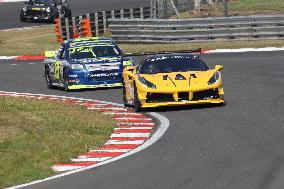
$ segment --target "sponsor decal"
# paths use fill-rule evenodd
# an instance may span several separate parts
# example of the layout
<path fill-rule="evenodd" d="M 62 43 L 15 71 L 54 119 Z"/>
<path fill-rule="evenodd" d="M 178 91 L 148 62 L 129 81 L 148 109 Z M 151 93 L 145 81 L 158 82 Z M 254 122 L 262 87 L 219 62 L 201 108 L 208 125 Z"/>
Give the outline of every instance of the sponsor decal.
<path fill-rule="evenodd" d="M 97 74 L 93 74 L 89 76 L 91 77 L 101 77 L 114 76 L 118 76 L 118 73 L 101 73 Z"/>
<path fill-rule="evenodd" d="M 78 75 L 76 74 L 74 75 L 69 75 L 69 77 L 74 78 L 78 77 Z"/>

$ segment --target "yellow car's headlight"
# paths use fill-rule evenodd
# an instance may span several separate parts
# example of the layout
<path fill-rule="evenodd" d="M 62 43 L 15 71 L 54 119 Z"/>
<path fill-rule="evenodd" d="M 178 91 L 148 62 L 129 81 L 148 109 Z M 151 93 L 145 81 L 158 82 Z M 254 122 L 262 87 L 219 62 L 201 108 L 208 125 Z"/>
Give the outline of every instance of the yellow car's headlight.
<path fill-rule="evenodd" d="M 141 83 L 149 88 L 156 89 L 156 85 L 155 85 L 149 81 L 144 78 L 140 76 L 138 76 L 138 79 Z"/>
<path fill-rule="evenodd" d="M 211 85 L 217 82 L 220 78 L 220 72 L 216 71 L 218 72 L 215 72 L 213 76 L 209 79 L 208 84 Z"/>

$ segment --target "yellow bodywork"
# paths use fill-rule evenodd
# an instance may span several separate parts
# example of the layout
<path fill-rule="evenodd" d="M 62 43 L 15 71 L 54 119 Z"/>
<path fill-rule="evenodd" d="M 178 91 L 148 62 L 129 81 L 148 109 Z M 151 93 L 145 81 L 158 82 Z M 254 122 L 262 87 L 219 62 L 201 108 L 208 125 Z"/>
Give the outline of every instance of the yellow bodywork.
<path fill-rule="evenodd" d="M 123 79 L 125 91 L 125 100 L 130 104 L 134 102 L 134 94 L 135 88 L 142 108 L 151 107 L 165 106 L 188 105 L 195 104 L 224 103 L 224 90 L 222 86 L 222 82 L 221 73 L 219 79 L 213 84 L 208 84 L 209 79 L 213 76 L 215 72 L 218 72 L 224 68 L 218 64 L 215 69 L 204 71 L 175 72 L 168 73 L 148 74 L 142 74 L 138 75 L 136 72 L 136 67 L 128 67 L 124 69 L 123 74 Z M 196 95 L 209 90 L 215 91 L 217 97 L 212 98 L 200 99 L 196 98 Z M 148 87 L 139 81 L 138 77 L 142 77 L 156 86 L 156 89 Z M 151 97 L 162 96 L 170 99 L 163 99 L 159 101 Z M 181 75 L 186 79 L 182 80 L 177 80 L 175 79 L 177 75 Z"/>

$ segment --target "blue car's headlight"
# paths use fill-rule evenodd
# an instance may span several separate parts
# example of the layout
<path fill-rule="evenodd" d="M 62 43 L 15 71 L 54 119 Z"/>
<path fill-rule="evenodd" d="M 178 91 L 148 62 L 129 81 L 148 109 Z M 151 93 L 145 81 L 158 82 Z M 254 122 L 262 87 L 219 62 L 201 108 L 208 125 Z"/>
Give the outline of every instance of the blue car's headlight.
<path fill-rule="evenodd" d="M 71 64 L 71 69 L 76 70 L 84 70 L 84 68 L 85 70 L 84 65 L 80 64 Z"/>
<path fill-rule="evenodd" d="M 220 78 L 220 72 L 216 71 L 218 72 L 215 72 L 213 76 L 209 79 L 208 84 L 211 85 L 217 82 Z"/>
<path fill-rule="evenodd" d="M 144 78 L 140 76 L 138 76 L 138 80 L 143 84 L 149 88 L 156 89 L 156 85 L 155 85 L 149 81 Z"/>
<path fill-rule="evenodd" d="M 48 7 L 45 9 L 48 14 L 51 10 L 50 7 Z"/>

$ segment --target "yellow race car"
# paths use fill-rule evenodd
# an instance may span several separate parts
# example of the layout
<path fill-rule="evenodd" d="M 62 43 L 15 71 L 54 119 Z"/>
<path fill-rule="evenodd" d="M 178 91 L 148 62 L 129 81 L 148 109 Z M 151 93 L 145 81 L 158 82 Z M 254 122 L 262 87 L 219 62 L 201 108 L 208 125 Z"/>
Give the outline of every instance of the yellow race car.
<path fill-rule="evenodd" d="M 224 90 L 222 86 L 222 80 L 220 71 L 224 68 L 220 65 L 216 65 L 214 69 L 209 69 L 206 64 L 202 61 L 198 55 L 186 53 L 170 53 L 166 54 L 156 54 L 145 57 L 135 66 L 126 67 L 123 71 L 123 100 L 125 106 L 134 106 L 135 110 L 139 112 L 142 108 L 165 106 L 173 106 L 197 104 L 207 104 L 211 103 L 218 104 L 224 103 Z"/>

